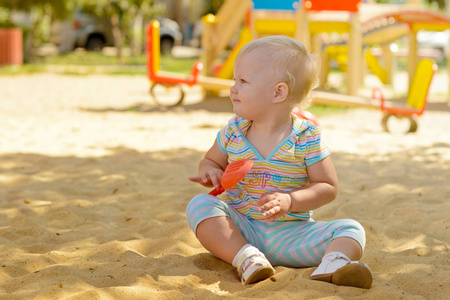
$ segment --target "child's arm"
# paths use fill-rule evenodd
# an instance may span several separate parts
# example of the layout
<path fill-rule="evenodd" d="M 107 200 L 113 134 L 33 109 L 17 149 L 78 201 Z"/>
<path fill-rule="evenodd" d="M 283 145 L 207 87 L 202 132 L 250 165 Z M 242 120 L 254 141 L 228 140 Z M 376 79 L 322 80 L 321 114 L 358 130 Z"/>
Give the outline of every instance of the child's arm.
<path fill-rule="evenodd" d="M 195 182 L 199 183 L 206 187 L 212 187 L 219 188 L 221 185 L 220 180 L 224 170 L 228 164 L 228 156 L 221 151 L 216 140 L 211 148 L 206 152 L 204 159 L 200 160 L 198 172 L 199 176 L 195 177 L 190 177 L 189 180 Z"/>
<path fill-rule="evenodd" d="M 281 191 L 264 193 L 255 204 L 260 205 L 259 211 L 264 212 L 265 221 L 272 221 L 284 215 L 289 211 L 295 212 L 308 211 L 318 208 L 334 200 L 337 194 L 338 186 L 338 180 L 331 158 L 328 157 L 307 167 L 308 175 L 310 182 L 306 187 L 286 193 Z"/>

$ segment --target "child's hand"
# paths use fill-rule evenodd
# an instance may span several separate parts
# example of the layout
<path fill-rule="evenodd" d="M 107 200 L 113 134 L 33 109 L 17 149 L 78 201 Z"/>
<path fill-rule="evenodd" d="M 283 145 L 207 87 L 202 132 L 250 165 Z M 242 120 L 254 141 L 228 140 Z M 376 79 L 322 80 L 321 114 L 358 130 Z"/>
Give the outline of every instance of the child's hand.
<path fill-rule="evenodd" d="M 291 198 L 288 193 L 276 192 L 268 192 L 263 194 L 262 194 L 256 203 L 256 205 L 259 205 L 259 212 L 263 212 L 264 221 L 268 222 L 274 220 L 287 214 L 291 206 Z"/>
<path fill-rule="evenodd" d="M 211 188 L 211 187 L 220 188 L 221 184 L 220 180 L 223 173 L 223 171 L 219 169 L 215 168 L 211 168 L 213 169 L 210 169 L 206 172 L 202 173 L 197 177 L 189 177 L 189 181 L 196 182 L 206 187 Z"/>

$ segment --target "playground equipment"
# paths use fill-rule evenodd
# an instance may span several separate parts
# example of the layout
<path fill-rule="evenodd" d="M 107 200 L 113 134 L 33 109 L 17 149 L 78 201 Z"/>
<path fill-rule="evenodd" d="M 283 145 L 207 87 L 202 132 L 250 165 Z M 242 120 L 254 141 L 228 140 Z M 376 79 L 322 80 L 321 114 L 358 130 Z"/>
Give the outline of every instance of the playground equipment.
<path fill-rule="evenodd" d="M 166 75 L 162 75 L 159 73 L 160 57 L 159 32 L 159 21 L 153 20 L 147 27 L 147 60 L 148 72 L 150 80 L 153 84 L 151 85 L 150 92 L 155 102 L 161 105 L 165 104 L 167 106 L 174 106 L 180 104 L 183 100 L 185 95 L 181 85 L 184 84 L 191 86 L 197 84 L 199 75 L 203 67 L 202 62 L 196 62 L 192 67 L 191 72 L 187 78 L 180 77 L 179 74 Z M 161 97 L 164 93 L 165 102 L 162 102 Z"/>
<path fill-rule="evenodd" d="M 241 31 L 239 35 L 239 39 L 238 41 L 231 51 L 231 52 L 224 62 L 218 70 L 216 76 L 218 78 L 226 79 L 231 78 L 233 77 L 234 67 L 234 63 L 238 53 L 243 46 L 252 40 L 251 37 L 251 31 L 249 27 L 245 26 Z"/>
<path fill-rule="evenodd" d="M 442 31 L 450 28 L 450 20 L 446 15 L 435 12 L 419 10 L 415 7 L 400 5 L 363 5 L 360 0 L 343 1 L 337 0 L 306 0 L 302 1 L 292 0 L 269 1 L 261 0 L 226 0 L 216 16 L 208 15 L 202 18 L 204 25 L 202 37 L 202 63 L 196 62 L 189 76 L 159 71 L 159 49 L 154 31 L 156 26 L 148 27 L 147 40 L 149 77 L 152 82 L 151 93 L 156 102 L 162 105 L 177 105 L 182 102 L 184 95 L 182 86 L 200 85 L 207 90 L 229 89 L 233 85 L 233 81 L 224 78 L 231 78 L 235 57 L 241 47 L 249 41 L 266 35 L 281 34 L 290 36 L 300 40 L 308 47 L 321 50 L 322 59 L 321 82 L 325 82 L 328 72 L 328 59 L 332 57 L 347 74 L 347 91 L 346 95 L 320 91 L 314 93 L 314 103 L 355 107 L 380 108 L 385 115 L 382 121 L 383 128 L 388 131 L 388 120 L 392 115 L 409 118 L 411 123 L 409 132 L 414 132 L 417 128 L 416 118 L 422 114 L 425 107 L 418 104 L 413 104 L 409 100 L 419 90 L 425 102 L 431 80 L 425 84 L 428 75 L 418 79 L 413 79 L 418 61 L 416 33 L 420 30 Z M 365 64 L 384 84 L 390 84 L 392 76 L 393 53 L 388 49 L 391 42 L 403 36 L 409 37 L 408 71 L 410 82 L 410 91 L 408 98 L 408 105 L 413 105 L 409 114 L 400 109 L 393 110 L 393 105 L 384 100 L 381 90 L 377 90 L 373 95 L 380 95 L 382 106 L 378 100 L 358 96 L 357 92 L 362 81 Z M 240 29 L 239 38 L 220 67 L 213 66 L 224 56 L 226 47 Z M 326 45 L 322 38 L 324 34 L 340 35 L 339 45 Z M 384 65 L 370 50 L 370 46 L 376 44 L 381 46 Z M 162 103 L 162 98 L 167 99 L 172 95 L 173 101 Z M 205 76 L 201 76 L 202 66 Z"/>
<path fill-rule="evenodd" d="M 229 80 L 211 77 L 199 76 L 203 68 L 203 64 L 199 61 L 195 62 L 191 70 L 190 74 L 186 76 L 175 73 L 160 71 L 159 32 L 159 25 L 158 21 L 154 20 L 147 25 L 147 64 L 148 74 L 151 84 L 150 93 L 157 104 L 161 106 L 170 107 L 176 106 L 181 104 L 185 95 L 182 85 L 193 86 L 198 84 L 206 89 L 228 89 L 234 84 L 234 80 Z M 293 113 L 301 118 L 309 120 L 318 125 L 318 122 L 314 115 L 306 111 L 294 107 Z"/>
<path fill-rule="evenodd" d="M 355 28 L 359 28 L 358 24 L 359 20 L 354 12 L 360 0 L 338 1 L 339 0 L 317 1 L 304 1 L 284 0 L 280 1 L 246 0 L 227 0 L 218 12 L 217 18 L 210 16 L 203 20 L 211 20 L 204 24 L 205 28 L 202 38 L 202 45 L 204 48 L 204 56 L 202 60 L 205 66 L 206 75 L 213 76 L 214 72 L 213 63 L 223 54 L 224 46 L 230 42 L 232 35 L 221 34 L 220 28 L 227 28 L 229 19 L 222 17 L 226 15 L 246 15 L 245 9 L 249 9 L 245 3 L 252 5 L 250 20 L 248 23 L 251 30 L 251 40 L 268 35 L 279 34 L 290 36 L 300 40 L 309 48 L 311 36 L 320 33 L 331 31 L 341 30 L 341 32 L 350 32 L 355 38 L 348 39 L 355 45 L 349 48 L 350 55 L 349 56 L 353 58 L 350 62 L 349 74 L 357 72 L 352 78 L 360 78 L 359 73 L 359 69 L 361 64 L 357 54 L 359 45 L 353 43 L 360 34 L 360 32 L 353 33 Z M 334 21 L 310 20 L 313 11 L 322 9 L 345 10 L 352 13 L 345 20 Z M 235 18 L 232 23 L 230 27 L 235 26 Z M 356 94 L 355 90 L 348 94 Z"/>
<path fill-rule="evenodd" d="M 372 97 L 373 100 L 380 99 L 380 108 L 384 115 L 382 122 L 382 126 L 385 131 L 389 133 L 388 120 L 393 116 L 397 118 L 408 118 L 410 122 L 410 126 L 408 132 L 415 132 L 417 129 L 417 118 L 422 115 L 426 108 L 427 98 L 431 82 L 434 75 L 437 70 L 437 66 L 431 59 L 424 59 L 420 60 L 416 70 L 414 76 L 408 95 L 406 103 L 408 107 L 402 107 L 389 105 L 385 100 L 384 96 L 381 89 L 377 88 L 373 90 Z"/>
<path fill-rule="evenodd" d="M 365 51 L 366 64 L 370 71 L 378 77 L 383 84 L 386 84 L 391 83 L 390 75 L 386 68 L 383 67 L 380 63 L 377 57 L 376 57 L 369 49 Z"/>
<path fill-rule="evenodd" d="M 202 18 L 203 26 L 202 41 L 201 41 L 204 52 L 201 59 L 205 67 L 205 76 L 214 76 L 214 64 L 217 59 L 222 56 L 225 50 L 235 34 L 239 31 L 245 19 L 248 18 L 248 13 L 252 6 L 252 1 L 248 0 L 228 0 L 225 1 L 216 15 L 208 14 Z M 229 59 L 232 66 L 234 64 L 234 60 Z M 254 38 L 251 37 L 250 40 Z"/>
<path fill-rule="evenodd" d="M 408 57 L 407 68 L 409 76 L 409 83 L 411 87 L 415 72 L 419 60 L 419 55 L 417 39 L 417 34 L 419 30 L 436 31 L 442 31 L 450 29 L 450 20 L 448 16 L 438 12 L 414 9 L 415 10 L 408 10 L 400 7 L 398 11 L 385 12 L 369 19 L 362 23 L 363 33 L 363 42 L 365 45 L 378 44 L 386 45 L 399 37 L 408 36 Z M 388 51 L 389 47 L 384 47 L 383 51 Z M 447 60 L 448 65 L 450 60 Z"/>
<path fill-rule="evenodd" d="M 190 74 L 186 76 L 175 73 L 160 71 L 159 32 L 159 22 L 155 20 L 147 24 L 147 64 L 148 74 L 151 84 L 150 93 L 157 104 L 161 106 L 171 107 L 176 106 L 181 104 L 185 95 L 182 85 L 193 86 L 198 84 L 207 89 L 229 89 L 234 83 L 234 81 L 217 78 L 199 76 L 203 68 L 203 64 L 199 61 L 195 62 L 191 70 Z M 300 109 L 296 108 L 292 111 L 301 118 L 310 120 L 318 125 L 317 119 L 310 113 Z"/>
<path fill-rule="evenodd" d="M 183 89 L 183 85 L 192 86 L 199 84 L 206 89 L 218 90 L 219 89 L 227 89 L 235 83 L 231 80 L 200 76 L 203 66 L 202 62 L 199 61 L 194 64 L 189 75 L 186 76 L 182 74 L 162 71 L 160 69 L 160 56 L 159 33 L 159 22 L 154 20 L 148 24 L 146 29 L 147 39 L 147 66 L 148 74 L 151 84 L 150 93 L 157 104 L 163 106 L 175 106 L 181 104 L 184 98 L 185 94 Z"/>
<path fill-rule="evenodd" d="M 404 36 L 408 37 L 409 49 L 407 66 L 410 86 L 419 59 L 416 35 L 419 30 L 443 31 L 450 28 L 450 19 L 445 14 L 428 10 L 421 6 L 409 4 L 394 5 L 366 4 L 359 0 L 306 0 L 302 1 L 292 0 L 269 1 L 263 0 L 227 0 L 216 16 L 208 15 L 202 40 L 205 52 L 202 60 L 204 64 L 206 75 L 214 76 L 214 63 L 222 57 L 226 46 L 234 35 L 230 34 L 231 27 L 237 33 L 240 27 L 236 25 L 236 20 L 241 17 L 241 25 L 246 15 L 249 20 L 245 22 L 251 33 L 251 40 L 268 35 L 279 34 L 290 36 L 300 40 L 308 47 L 321 54 L 322 58 L 321 83 L 325 83 L 328 73 L 328 62 L 330 58 L 336 59 L 340 67 L 347 75 L 347 95 L 357 96 L 359 88 L 362 83 L 365 65 L 379 78 L 382 83 L 387 84 L 392 82 L 393 61 L 394 57 L 389 47 L 392 42 Z M 341 35 L 341 44 L 337 47 L 324 45 L 322 38 L 324 34 Z M 384 62 L 380 63 L 379 59 L 370 53 L 371 45 L 380 45 Z M 223 16 L 234 16 L 228 29 L 228 19 Z M 249 17 L 245 11 L 249 6 L 253 5 Z M 226 62 L 231 64 L 232 60 L 230 55 Z"/>
<path fill-rule="evenodd" d="M 389 132 L 389 121 L 393 116 L 398 119 L 407 118 L 411 122 L 407 133 L 411 133 L 416 131 L 418 127 L 417 119 L 425 112 L 428 94 L 432 79 L 437 70 L 437 66 L 431 59 L 421 59 L 418 64 L 413 77 L 412 83 L 409 90 L 405 107 L 400 106 L 386 100 L 381 88 L 374 88 L 372 92 L 372 98 L 370 99 L 363 97 L 343 95 L 317 91 L 315 93 L 313 102 L 317 104 L 334 105 L 338 105 L 350 107 L 355 107 L 376 108 L 381 110 L 383 114 L 381 124 L 384 131 Z"/>
<path fill-rule="evenodd" d="M 362 47 L 365 53 L 365 59 L 368 69 L 379 78 L 382 83 L 386 84 L 391 83 L 392 74 L 392 61 L 394 57 L 390 49 L 390 44 L 394 41 L 404 36 L 408 36 L 409 45 L 407 53 L 408 59 L 407 68 L 408 66 L 409 82 L 411 86 L 416 66 L 422 53 L 418 50 L 416 37 L 419 30 L 442 31 L 450 28 L 450 19 L 446 16 L 437 12 L 418 10 L 406 10 L 401 6 L 394 11 L 389 12 L 383 11 L 383 14 L 378 14 L 367 19 L 361 23 L 362 33 Z M 340 67 L 344 66 L 348 60 L 346 53 L 345 44 L 341 45 L 333 45 L 325 47 L 324 54 L 338 62 Z M 384 64 L 384 68 L 380 63 L 379 59 L 370 51 L 370 46 L 375 45 L 381 45 Z M 323 74 L 321 78 L 325 78 Z M 328 64 L 324 63 L 325 67 Z M 327 73 L 327 70 L 322 71 Z"/>

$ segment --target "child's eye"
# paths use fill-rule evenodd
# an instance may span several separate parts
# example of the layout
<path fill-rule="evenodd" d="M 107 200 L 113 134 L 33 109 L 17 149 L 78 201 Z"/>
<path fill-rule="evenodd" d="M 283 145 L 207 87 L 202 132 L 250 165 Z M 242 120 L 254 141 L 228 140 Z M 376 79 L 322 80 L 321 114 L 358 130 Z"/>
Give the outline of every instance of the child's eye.
<path fill-rule="evenodd" d="M 246 80 L 244 79 L 239 80 L 242 82 L 240 83 L 246 83 Z"/>

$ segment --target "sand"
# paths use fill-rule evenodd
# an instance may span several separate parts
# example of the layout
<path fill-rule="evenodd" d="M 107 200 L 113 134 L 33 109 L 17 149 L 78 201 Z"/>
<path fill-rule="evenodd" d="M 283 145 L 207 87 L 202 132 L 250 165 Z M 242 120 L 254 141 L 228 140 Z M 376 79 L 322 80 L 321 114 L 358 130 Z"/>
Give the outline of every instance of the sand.
<path fill-rule="evenodd" d="M 366 228 L 367 246 L 362 261 L 368 263 L 374 274 L 373 287 L 368 290 L 340 286 L 308 280 L 313 268 L 297 269 L 277 267 L 274 278 L 246 287 L 240 284 L 232 267 L 212 256 L 199 243 L 185 222 L 185 207 L 193 195 L 210 191 L 189 181 L 186 177 L 196 175 L 197 163 L 214 140 L 217 130 L 233 115 L 228 99 L 209 99 L 199 103 L 198 90 L 192 90 L 186 106 L 168 110 L 156 107 L 148 96 L 148 80 L 142 76 L 69 76 L 42 74 L 0 77 L 0 299 L 212 299 L 220 297 L 236 298 L 299 299 L 450 299 L 450 112 L 445 104 L 440 112 L 432 105 L 419 122 L 419 131 L 415 134 L 389 134 L 382 131 L 380 124 L 381 114 L 375 110 L 356 109 L 320 118 L 320 122 L 340 179 L 340 190 L 336 201 L 315 211 L 315 220 L 354 218 Z"/>

